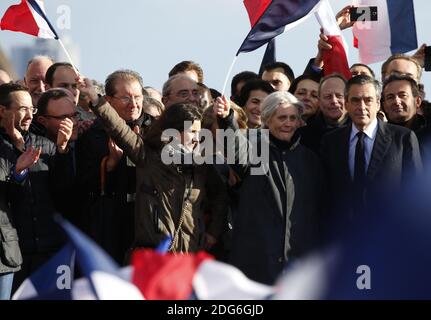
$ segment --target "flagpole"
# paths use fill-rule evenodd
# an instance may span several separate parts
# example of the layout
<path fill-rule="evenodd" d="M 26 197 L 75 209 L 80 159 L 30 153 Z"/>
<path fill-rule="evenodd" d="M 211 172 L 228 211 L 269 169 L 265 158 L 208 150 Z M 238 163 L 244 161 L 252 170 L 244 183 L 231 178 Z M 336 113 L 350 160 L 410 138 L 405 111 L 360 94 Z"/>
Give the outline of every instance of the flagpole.
<path fill-rule="evenodd" d="M 59 37 L 58 40 L 69 61 L 71 64 L 75 72 L 79 75 L 79 72 L 75 66 L 69 53 L 65 47 L 61 39 Z"/>
<path fill-rule="evenodd" d="M 224 82 L 222 93 L 222 96 L 226 95 L 225 94 L 227 83 L 232 71 L 235 64 L 238 56 L 235 56 L 230 67 L 226 76 L 226 78 Z"/>

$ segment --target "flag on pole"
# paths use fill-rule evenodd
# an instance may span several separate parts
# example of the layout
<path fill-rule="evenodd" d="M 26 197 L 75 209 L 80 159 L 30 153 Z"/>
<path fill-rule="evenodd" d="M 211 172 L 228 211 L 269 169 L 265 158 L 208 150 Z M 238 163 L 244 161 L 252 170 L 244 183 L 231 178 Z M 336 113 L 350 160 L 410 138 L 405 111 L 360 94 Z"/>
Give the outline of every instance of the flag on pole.
<path fill-rule="evenodd" d="M 245 0 L 244 2 L 246 7 L 252 24 L 252 28 L 237 53 L 237 57 L 242 52 L 247 52 L 254 51 L 285 31 L 285 29 L 290 29 L 302 22 L 315 10 L 320 2 L 320 0 Z"/>
<path fill-rule="evenodd" d="M 8 30 L 16 32 L 20 32 L 41 38 L 54 39 L 59 39 L 58 35 L 46 15 L 43 2 L 39 0 L 22 0 L 20 4 L 10 6 L 6 11 L 0 22 L 0 30 Z"/>
<path fill-rule="evenodd" d="M 335 73 L 342 74 L 347 80 L 351 78 L 347 56 L 347 47 L 344 40 L 336 20 L 335 15 L 328 1 L 326 0 L 322 0 L 320 5 L 315 14 L 318 21 L 322 28 L 324 33 L 328 38 L 328 43 L 332 45 L 332 49 L 323 51 L 324 73 L 325 76 Z"/>
<path fill-rule="evenodd" d="M 353 28 L 355 47 L 359 49 L 359 54 L 360 62 L 367 64 L 375 63 L 385 60 L 392 55 L 398 53 L 405 53 L 414 50 L 418 47 L 413 1 L 411 0 L 396 1 L 380 0 L 355 0 L 353 5 L 361 7 L 370 6 L 377 6 L 377 21 L 360 21 L 356 22 Z M 366 19 L 369 14 L 365 9 L 363 18 Z"/>

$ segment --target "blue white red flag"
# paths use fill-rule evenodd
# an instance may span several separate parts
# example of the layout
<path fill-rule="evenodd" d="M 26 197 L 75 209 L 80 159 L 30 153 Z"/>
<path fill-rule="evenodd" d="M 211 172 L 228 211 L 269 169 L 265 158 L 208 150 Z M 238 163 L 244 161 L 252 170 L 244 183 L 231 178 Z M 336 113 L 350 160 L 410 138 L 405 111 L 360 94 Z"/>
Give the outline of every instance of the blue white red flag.
<path fill-rule="evenodd" d="M 252 24 L 252 28 L 238 51 L 237 55 L 242 52 L 249 52 L 257 49 L 267 43 L 272 39 L 281 34 L 287 29 L 290 29 L 302 22 L 315 10 L 320 2 L 320 0 L 245 0 L 244 3 L 247 9 Z"/>
<path fill-rule="evenodd" d="M 32 35 L 40 38 L 55 39 L 59 39 L 58 35 L 46 15 L 43 3 L 41 0 L 22 0 L 20 4 L 10 6 L 6 11 L 0 22 L 0 30 L 8 30 Z"/>
<path fill-rule="evenodd" d="M 377 6 L 377 21 L 360 21 L 356 22 L 353 29 L 353 33 L 355 38 L 355 47 L 359 49 L 359 55 L 361 63 L 370 64 L 385 60 L 390 56 L 397 53 L 405 53 L 418 48 L 414 8 L 412 0 L 395 1 L 381 0 L 355 0 L 353 4 L 360 7 L 371 6 Z M 364 11 L 364 20 L 371 12 Z"/>

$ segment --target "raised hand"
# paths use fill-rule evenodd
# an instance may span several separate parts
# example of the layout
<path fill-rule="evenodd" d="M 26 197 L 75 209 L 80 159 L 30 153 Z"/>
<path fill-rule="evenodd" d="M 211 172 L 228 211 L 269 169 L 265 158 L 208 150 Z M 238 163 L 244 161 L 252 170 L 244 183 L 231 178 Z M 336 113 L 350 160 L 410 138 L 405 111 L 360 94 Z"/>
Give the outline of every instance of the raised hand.
<path fill-rule="evenodd" d="M 15 128 L 15 115 L 13 111 L 5 109 L 0 120 L 0 126 L 4 128 L 7 134 L 16 148 L 22 151 L 24 150 L 25 142 L 23 137 L 19 130 Z"/>
<path fill-rule="evenodd" d="M 220 118 L 225 118 L 229 116 L 230 112 L 230 103 L 228 99 L 224 96 L 222 97 L 218 97 L 215 101 L 213 106 L 214 114 Z"/>
<path fill-rule="evenodd" d="M 343 30 L 351 27 L 354 25 L 355 21 L 351 21 L 350 18 L 350 11 L 353 6 L 351 5 L 349 5 L 345 7 L 336 14 L 336 19 L 339 26 L 341 30 Z"/>
<path fill-rule="evenodd" d="M 91 102 L 93 106 L 97 105 L 99 101 L 99 97 L 92 83 L 91 79 L 81 77 L 80 79 L 79 77 L 79 88 L 80 92 L 89 97 Z"/>
<path fill-rule="evenodd" d="M 62 121 L 61 121 L 57 135 L 57 140 L 56 144 L 59 152 L 62 153 L 66 153 L 67 151 L 67 146 L 72 134 L 74 125 L 72 120 L 68 118 L 67 118 Z"/>
<path fill-rule="evenodd" d="M 107 170 L 108 172 L 114 170 L 123 156 L 123 150 L 117 146 L 113 140 L 111 139 L 110 138 L 108 142 L 109 154 L 107 162 Z"/>
<path fill-rule="evenodd" d="M 425 49 L 427 45 L 426 44 L 422 44 L 421 46 L 415 53 L 412 57 L 416 59 L 422 68 L 424 67 L 425 63 Z"/>
<path fill-rule="evenodd" d="M 18 157 L 16 164 L 15 169 L 17 173 L 20 173 L 26 169 L 30 168 L 33 165 L 37 162 L 40 156 L 41 152 L 41 147 L 37 148 L 32 147 L 31 145 L 27 150 Z"/>

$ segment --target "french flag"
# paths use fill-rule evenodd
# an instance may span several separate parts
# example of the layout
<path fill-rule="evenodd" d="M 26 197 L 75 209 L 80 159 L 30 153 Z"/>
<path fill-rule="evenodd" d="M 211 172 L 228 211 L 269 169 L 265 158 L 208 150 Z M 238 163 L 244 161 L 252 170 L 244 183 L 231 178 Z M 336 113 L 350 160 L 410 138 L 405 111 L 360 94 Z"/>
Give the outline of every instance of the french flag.
<path fill-rule="evenodd" d="M 46 15 L 43 2 L 39 0 L 22 0 L 20 4 L 10 6 L 6 11 L 0 22 L 0 30 L 8 30 L 32 35 L 40 38 L 55 39 L 59 39 L 58 35 Z"/>
<path fill-rule="evenodd" d="M 58 221 L 68 236 L 69 242 L 63 249 L 27 279 L 23 283 L 13 296 L 13 300 L 129 300 L 143 300 L 144 298 L 137 287 L 131 282 L 132 270 L 128 268 L 121 270 L 111 257 L 106 253 L 92 240 L 72 225 L 58 216 Z M 74 281 L 74 271 L 75 259 L 84 278 Z"/>
<path fill-rule="evenodd" d="M 132 282 L 139 288 L 147 300 L 186 300 L 190 299 L 209 300 L 246 300 L 267 299 L 275 293 L 274 288 L 248 279 L 240 270 L 230 265 L 216 261 L 210 256 L 204 252 L 183 255 L 165 254 L 152 250 L 143 249 L 135 252 L 132 258 L 133 271 Z"/>
<path fill-rule="evenodd" d="M 347 80 L 351 78 L 347 56 L 347 46 L 340 29 L 336 21 L 334 13 L 328 1 L 326 0 L 322 0 L 315 14 L 318 21 L 322 28 L 324 33 L 328 38 L 328 43 L 332 45 L 332 50 L 325 50 L 323 54 L 324 70 L 324 75 L 326 76 L 335 73 L 342 74 Z"/>
<path fill-rule="evenodd" d="M 411 0 L 394 1 L 382 0 L 355 0 L 353 4 L 360 7 L 369 6 L 377 6 L 378 14 L 378 21 L 360 21 L 356 22 L 353 28 L 353 32 L 355 39 L 355 47 L 359 49 L 359 55 L 361 63 L 370 64 L 385 60 L 392 55 L 398 53 L 405 53 L 418 48 L 413 1 Z"/>
<path fill-rule="evenodd" d="M 244 0 L 251 22 L 252 26 L 251 30 L 245 39 L 237 53 L 237 57 L 242 52 L 250 52 L 255 50 L 269 42 L 270 40 L 283 33 L 286 29 L 290 29 L 302 22 L 315 10 L 320 2 L 320 0 Z"/>

